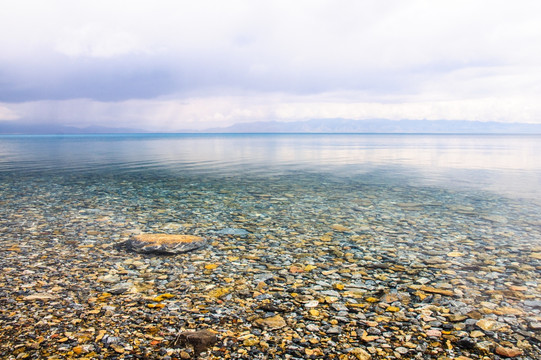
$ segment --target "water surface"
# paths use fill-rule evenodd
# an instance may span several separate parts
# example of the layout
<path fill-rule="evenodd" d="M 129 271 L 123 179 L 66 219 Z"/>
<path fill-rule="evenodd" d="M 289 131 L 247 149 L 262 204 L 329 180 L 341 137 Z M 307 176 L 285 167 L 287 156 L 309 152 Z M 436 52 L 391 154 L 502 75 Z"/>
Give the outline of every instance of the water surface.
<path fill-rule="evenodd" d="M 238 176 L 261 177 L 303 172 L 333 177 L 365 177 L 378 176 L 378 181 L 394 182 L 450 188 L 457 190 L 485 190 L 506 196 L 526 198 L 533 200 L 541 198 L 541 162 L 537 159 L 541 151 L 541 136 L 513 135 L 353 135 L 267 134 L 262 135 L 230 134 L 226 135 L 98 135 L 64 136 L 0 136 L 0 174 L 76 174 L 80 175 L 106 173 L 119 175 L 130 173 L 156 173 L 178 176 L 234 177 Z"/>

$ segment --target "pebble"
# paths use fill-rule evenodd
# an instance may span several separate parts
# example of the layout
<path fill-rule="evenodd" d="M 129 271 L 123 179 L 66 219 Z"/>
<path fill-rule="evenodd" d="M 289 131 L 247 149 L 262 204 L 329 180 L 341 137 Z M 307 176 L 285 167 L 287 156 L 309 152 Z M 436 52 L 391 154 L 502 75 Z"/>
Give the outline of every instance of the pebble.
<path fill-rule="evenodd" d="M 119 295 L 124 293 L 129 290 L 134 286 L 132 282 L 121 282 L 110 288 L 105 291 L 107 292 L 115 295 Z"/>
<path fill-rule="evenodd" d="M 525 300 L 524 303 L 525 306 L 536 308 L 541 308 L 541 300 Z"/>
<path fill-rule="evenodd" d="M 280 315 L 276 315 L 274 316 L 262 319 L 261 318 L 256 320 L 255 323 L 258 327 L 259 326 L 269 329 L 267 330 L 275 330 L 280 329 L 286 326 L 287 326 L 287 324 L 285 320 Z"/>
<path fill-rule="evenodd" d="M 239 228 L 227 228 L 217 231 L 217 234 L 222 235 L 244 236 L 246 236 L 250 233 L 247 230 Z"/>
<path fill-rule="evenodd" d="M 372 359 L 372 358 L 371 354 L 364 349 L 359 347 L 358 347 L 349 351 L 349 354 L 352 354 L 358 360 L 368 360 Z"/>
<path fill-rule="evenodd" d="M 409 351 L 409 349 L 405 347 L 400 346 L 395 349 L 395 352 L 396 350 L 399 354 L 403 355 L 407 354 Z"/>
<path fill-rule="evenodd" d="M 501 346 L 497 346 L 495 350 L 495 353 L 502 356 L 506 357 L 511 358 L 519 356 L 523 354 L 523 350 L 516 348 L 509 348 Z"/>
<path fill-rule="evenodd" d="M 342 328 L 338 326 L 332 326 L 334 327 L 330 327 L 326 332 L 331 335 L 336 335 L 341 334 L 342 330 Z"/>
<path fill-rule="evenodd" d="M 456 344 L 461 348 L 466 349 L 471 349 L 475 348 L 476 343 L 471 339 L 469 338 L 464 337 L 464 338 L 459 339 Z"/>
<path fill-rule="evenodd" d="M 509 328 L 508 325 L 505 324 L 492 319 L 488 319 L 484 318 L 476 322 L 476 325 L 482 329 L 486 331 L 498 331 L 505 330 Z"/>
<path fill-rule="evenodd" d="M 434 329 L 430 329 L 426 331 L 426 335 L 430 337 L 440 337 L 442 336 L 442 332 L 440 330 Z"/>

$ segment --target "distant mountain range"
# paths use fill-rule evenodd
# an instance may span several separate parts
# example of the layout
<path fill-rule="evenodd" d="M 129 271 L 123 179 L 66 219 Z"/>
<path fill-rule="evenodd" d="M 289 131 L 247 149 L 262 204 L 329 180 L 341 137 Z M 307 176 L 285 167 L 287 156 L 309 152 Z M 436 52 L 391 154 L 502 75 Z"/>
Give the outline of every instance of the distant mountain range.
<path fill-rule="evenodd" d="M 227 127 L 207 129 L 201 132 L 218 133 L 486 133 L 541 134 L 541 124 L 512 123 L 442 120 L 401 120 L 397 121 L 384 119 L 362 120 L 338 119 L 315 119 L 306 121 L 286 122 L 270 121 L 264 122 L 239 123 Z"/>
<path fill-rule="evenodd" d="M 286 122 L 273 121 L 238 123 L 227 127 L 213 128 L 202 130 L 194 130 L 186 129 L 171 132 L 184 133 L 429 133 L 478 134 L 482 133 L 489 134 L 541 134 L 541 124 L 486 122 L 459 120 L 400 120 L 396 121 L 383 119 L 360 120 L 338 119 L 317 119 L 304 121 Z M 13 122 L 0 122 L 0 134 L 109 134 L 132 133 L 152 133 L 152 131 L 130 128 L 119 128 L 95 126 L 81 127 L 68 126 L 53 124 L 23 124 Z"/>
<path fill-rule="evenodd" d="M 58 124 L 28 124 L 11 121 L 12 122 L 0 122 L 0 134 L 10 134 L 33 135 L 41 135 L 52 134 L 56 135 L 69 134 L 111 134 L 134 133 L 145 133 L 145 130 L 128 128 L 120 128 L 96 126 L 80 127 L 60 125 Z"/>

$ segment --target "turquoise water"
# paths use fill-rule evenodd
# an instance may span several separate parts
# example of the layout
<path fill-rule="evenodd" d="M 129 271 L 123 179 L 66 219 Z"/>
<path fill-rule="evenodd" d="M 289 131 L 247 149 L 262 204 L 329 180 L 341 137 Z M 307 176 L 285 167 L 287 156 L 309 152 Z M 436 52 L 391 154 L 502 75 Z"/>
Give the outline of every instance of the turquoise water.
<path fill-rule="evenodd" d="M 252 135 L 146 135 L 25 136 L 0 136 L 0 173 L 3 177 L 63 175 L 79 176 L 106 175 L 119 177 L 136 174 L 158 176 L 215 178 L 260 177 L 305 173 L 316 174 L 333 179 L 342 178 L 361 181 L 372 179 L 382 183 L 395 183 L 451 189 L 458 191 L 484 191 L 509 197 L 536 200 L 541 198 L 541 136 L 486 135 Z"/>
<path fill-rule="evenodd" d="M 122 208 L 138 208 L 140 212 L 128 217 L 133 226 L 144 231 L 148 221 L 157 224 L 173 221 L 199 223 L 198 212 L 204 213 L 203 219 L 218 228 L 228 226 L 230 212 L 236 209 L 251 216 L 255 214 L 267 216 L 261 196 L 289 199 L 287 211 L 298 211 L 313 215 L 327 211 L 331 205 L 347 209 L 354 208 L 357 201 L 369 198 L 381 212 L 374 215 L 404 217 L 400 203 L 433 204 L 422 208 L 428 213 L 440 208 L 446 210 L 451 206 L 472 207 L 483 216 L 500 216 L 508 227 L 514 221 L 513 229 L 525 233 L 521 240 L 539 242 L 527 227 L 541 223 L 541 173 L 541 136 L 457 135 L 236 135 L 96 135 L 74 136 L 5 136 L 0 138 L 0 191 L 2 195 L 4 218 L 9 218 L 20 208 L 26 210 L 31 203 L 38 212 L 52 207 L 39 204 L 64 204 L 61 211 L 52 214 L 62 224 L 60 214 L 88 208 L 103 212 L 116 212 L 123 220 Z M 159 203 L 169 219 L 154 212 Z M 349 215 L 336 213 L 335 223 Z M 298 221 L 309 224 L 310 218 L 299 217 Z"/>
<path fill-rule="evenodd" d="M 462 207 L 474 211 L 464 220 L 468 231 L 513 231 L 521 233 L 513 241 L 540 244 L 541 205 L 541 140 L 541 136 L 405 135 L 240 135 L 96 135 L 74 136 L 5 136 L 0 138 L 0 189 L 3 219 L 13 219 L 14 214 L 33 210 L 26 217 L 46 214 L 55 220 L 51 225 L 67 227 L 66 221 L 82 210 L 101 214 L 114 214 L 118 221 L 140 231 L 156 231 L 169 222 L 205 224 L 200 231 L 230 227 L 236 213 L 258 219 L 281 214 L 284 228 L 298 222 L 307 227 L 330 209 L 337 209 L 324 221 L 334 223 L 363 220 L 363 224 L 372 225 L 365 219 L 385 217 L 404 219 L 413 214 L 399 204 L 418 204 L 415 216 L 429 223 L 442 214 L 451 214 Z M 372 202 L 372 207 L 357 212 L 358 202 Z M 487 230 L 484 218 L 500 219 Z"/>

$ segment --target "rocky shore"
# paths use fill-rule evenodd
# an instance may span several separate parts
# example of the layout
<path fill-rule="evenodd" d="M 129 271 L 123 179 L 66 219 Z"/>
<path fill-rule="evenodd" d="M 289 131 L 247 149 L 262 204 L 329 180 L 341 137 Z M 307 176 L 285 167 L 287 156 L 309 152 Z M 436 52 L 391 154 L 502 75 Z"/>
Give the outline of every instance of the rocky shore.
<path fill-rule="evenodd" d="M 519 201 L 469 195 L 461 198 L 447 192 L 394 186 L 367 185 L 353 193 L 354 184 L 315 182 L 297 187 L 243 181 L 241 193 L 235 186 L 194 183 L 177 190 L 172 180 L 156 180 L 152 188 L 139 180 L 100 179 L 102 186 L 94 188 L 58 178 L 54 184 L 16 183 L 1 187 L 0 251 L 0 358 L 10 359 L 188 359 L 194 355 L 194 346 L 174 344 L 180 332 L 208 329 L 218 339 L 200 355 L 207 359 L 540 359 L 541 348 L 541 222 L 536 208 L 523 206 Z M 206 239 L 205 246 L 176 254 L 137 253 L 118 245 L 141 233 L 188 234 Z"/>

